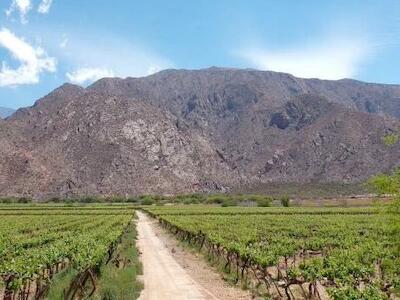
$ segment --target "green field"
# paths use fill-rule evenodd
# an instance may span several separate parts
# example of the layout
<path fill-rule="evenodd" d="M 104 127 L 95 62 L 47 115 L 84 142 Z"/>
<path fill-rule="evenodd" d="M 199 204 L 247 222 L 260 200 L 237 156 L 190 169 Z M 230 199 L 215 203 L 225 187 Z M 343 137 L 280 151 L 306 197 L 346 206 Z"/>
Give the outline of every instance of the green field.
<path fill-rule="evenodd" d="M 233 276 L 234 280 L 275 297 L 317 297 L 321 292 L 320 285 L 334 299 L 388 299 L 400 294 L 400 259 L 398 215 L 385 214 L 375 208 L 253 208 L 239 207 L 227 208 L 200 206 L 182 207 L 153 207 L 145 209 L 152 215 L 160 219 L 161 223 L 181 239 L 205 253 L 208 258 L 221 264 L 224 270 Z"/>
<path fill-rule="evenodd" d="M 45 297 L 49 294 L 50 299 L 63 299 L 63 295 L 53 296 L 52 286 L 57 286 L 66 295 L 66 299 L 73 299 L 75 295 L 96 292 L 97 282 L 101 280 L 101 275 L 107 276 L 107 272 L 101 274 L 100 270 L 105 270 L 104 265 L 109 264 L 115 257 L 116 250 L 121 248 L 121 241 L 130 241 L 135 234 L 134 227 L 132 223 L 134 214 L 132 207 L 97 207 L 23 206 L 0 206 L 0 275 L 3 280 L 0 284 L 0 295 L 4 295 L 5 300 L 9 294 L 18 299 L 28 299 L 28 297 Z M 133 252 L 135 248 L 134 243 L 129 242 L 129 246 Z M 68 280 L 62 274 L 72 274 Z M 133 276 L 130 283 L 134 284 L 135 279 Z M 59 284 L 58 281 L 65 280 L 64 284 Z"/>
<path fill-rule="evenodd" d="M 0 206 L 0 289 L 0 299 L 30 299 L 34 297 L 46 299 L 73 299 L 77 297 L 88 299 L 137 299 L 142 287 L 136 278 L 141 269 L 135 244 L 136 232 L 133 221 L 136 208 L 144 209 L 185 244 L 200 252 L 233 283 L 249 289 L 257 296 L 277 298 L 304 299 L 317 299 L 325 294 L 334 299 L 396 299 L 400 294 L 400 245 L 399 214 L 388 213 L 385 207 L 224 207 L 216 205 L 155 205 L 136 207 L 128 204 L 67 204 L 5 204 Z"/>

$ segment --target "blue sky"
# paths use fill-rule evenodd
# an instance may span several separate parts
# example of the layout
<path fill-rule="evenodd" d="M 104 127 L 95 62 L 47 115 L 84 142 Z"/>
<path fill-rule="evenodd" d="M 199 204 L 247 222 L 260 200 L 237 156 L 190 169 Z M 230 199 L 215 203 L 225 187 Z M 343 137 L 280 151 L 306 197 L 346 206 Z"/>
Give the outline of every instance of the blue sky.
<path fill-rule="evenodd" d="M 0 105 L 15 108 L 31 105 L 38 99 L 66 81 L 86 86 L 97 79 L 105 76 L 134 77 L 143 76 L 168 68 L 198 69 L 213 66 L 252 68 L 288 72 L 301 77 L 315 77 L 329 79 L 349 77 L 365 81 L 400 84 L 400 0 L 333 0 L 329 1 L 257 0 L 248 1 L 220 0 L 177 1 L 149 0 L 144 1 L 128 0 L 0 0 Z"/>

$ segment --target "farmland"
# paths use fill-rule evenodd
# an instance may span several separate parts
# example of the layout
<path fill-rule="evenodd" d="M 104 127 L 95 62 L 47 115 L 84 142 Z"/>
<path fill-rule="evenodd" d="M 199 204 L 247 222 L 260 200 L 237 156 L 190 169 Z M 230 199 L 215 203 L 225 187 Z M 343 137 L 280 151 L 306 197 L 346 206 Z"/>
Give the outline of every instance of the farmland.
<path fill-rule="evenodd" d="M 153 227 L 147 223 L 156 221 L 185 247 L 189 247 L 201 255 L 233 285 L 248 289 L 255 297 L 281 299 L 396 299 L 400 294 L 400 255 L 398 214 L 389 212 L 383 207 L 224 207 L 217 205 L 144 205 L 139 207 L 128 204 L 77 204 L 72 205 L 52 204 L 13 204 L 0 205 L 0 299 L 109 299 L 111 294 L 116 299 L 137 299 L 142 287 L 136 276 L 142 272 L 136 245 L 136 231 L 145 228 L 149 234 Z M 168 250 L 144 248 L 147 263 L 159 261 L 153 255 L 171 255 Z M 135 209 L 141 209 L 148 214 L 140 213 L 141 226 L 135 227 Z M 154 245 L 162 248 L 158 235 L 153 232 Z M 161 268 L 153 267 L 161 274 Z M 168 291 L 168 284 L 162 287 Z"/>
<path fill-rule="evenodd" d="M 57 296 L 53 299 L 74 299 L 77 295 L 94 294 L 96 290 L 98 278 L 104 265 L 115 261 L 115 253 L 121 243 L 134 233 L 132 221 L 134 211 L 128 207 L 95 207 L 23 206 L 0 206 L 1 221 L 0 226 L 0 275 L 2 279 L 0 286 L 0 299 L 38 299 L 46 297 L 52 285 L 61 274 L 73 274 L 62 288 L 63 295 Z M 133 251 L 135 244 L 131 242 L 129 245 Z"/>
<path fill-rule="evenodd" d="M 154 207 L 147 209 L 150 214 L 158 218 L 162 224 L 180 239 L 203 252 L 208 259 L 222 266 L 223 271 L 231 274 L 234 282 L 239 282 L 261 293 L 268 294 L 276 298 L 318 298 L 326 294 L 333 299 L 388 299 L 400 294 L 400 260 L 398 215 L 385 214 L 374 208 L 232 208 L 196 206 L 190 208 L 186 207 Z"/>

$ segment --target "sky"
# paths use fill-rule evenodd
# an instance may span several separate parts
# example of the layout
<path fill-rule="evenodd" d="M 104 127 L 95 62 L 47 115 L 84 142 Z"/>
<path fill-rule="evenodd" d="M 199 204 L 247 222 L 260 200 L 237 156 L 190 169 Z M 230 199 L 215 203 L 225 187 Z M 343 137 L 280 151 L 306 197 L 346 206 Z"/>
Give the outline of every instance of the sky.
<path fill-rule="evenodd" d="M 199 0 L 195 1 L 179 0 L 114 0 L 0 0 L 0 106 L 15 108 L 32 105 L 35 101 L 66 82 L 87 86 L 102 77 L 135 77 L 146 76 L 167 68 L 188 69 L 199 69 L 213 66 L 245 68 L 286 72 L 299 77 L 329 79 L 351 78 L 372 82 L 400 84 L 400 0 L 304 0 L 300 1 L 288 0 Z"/>

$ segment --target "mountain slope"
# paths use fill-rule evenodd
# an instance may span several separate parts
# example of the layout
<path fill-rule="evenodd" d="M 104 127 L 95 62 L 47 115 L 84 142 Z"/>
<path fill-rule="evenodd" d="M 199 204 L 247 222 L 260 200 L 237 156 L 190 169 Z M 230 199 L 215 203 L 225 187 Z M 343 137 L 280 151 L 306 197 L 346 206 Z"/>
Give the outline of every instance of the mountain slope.
<path fill-rule="evenodd" d="M 86 89 L 66 84 L 36 102 L 33 107 L 21 109 L 0 124 L 0 151 L 3 155 L 0 165 L 0 195 L 31 195 L 37 198 L 89 194 L 112 195 L 225 191 L 278 182 L 308 183 L 313 182 L 359 182 L 378 172 L 385 171 L 400 163 L 400 146 L 388 147 L 383 144 L 382 137 L 400 128 L 399 86 L 369 84 L 349 80 L 327 81 L 299 79 L 287 74 L 260 71 L 211 68 L 197 71 L 167 70 L 148 77 L 123 79 L 113 78 L 102 79 Z M 16 175 L 10 176 L 11 169 Z"/>
<path fill-rule="evenodd" d="M 62 97 L 58 98 L 59 90 L 36 103 L 34 107 L 18 111 L 9 121 L 7 125 L 12 126 L 22 136 L 29 141 L 30 148 L 33 154 L 32 159 L 45 153 L 45 157 L 38 168 L 46 172 L 47 181 L 38 180 L 46 185 L 40 190 L 25 190 L 29 194 L 40 196 L 70 195 L 83 194 L 118 194 L 122 195 L 156 193 L 170 193 L 200 190 L 207 187 L 218 189 L 217 178 L 219 183 L 224 182 L 224 174 L 225 164 L 220 162 L 217 154 L 203 137 L 191 133 L 185 128 L 179 128 L 176 119 L 170 114 L 141 101 L 123 97 L 84 91 L 70 85 L 67 89 L 62 88 Z M 18 188 L 25 185 L 29 186 L 37 181 L 37 177 L 23 173 L 10 184 L 3 182 L 3 193 L 17 194 Z M 204 176 L 204 172 L 214 167 L 218 167 L 217 175 Z M 30 164 L 29 158 L 25 163 Z"/>

